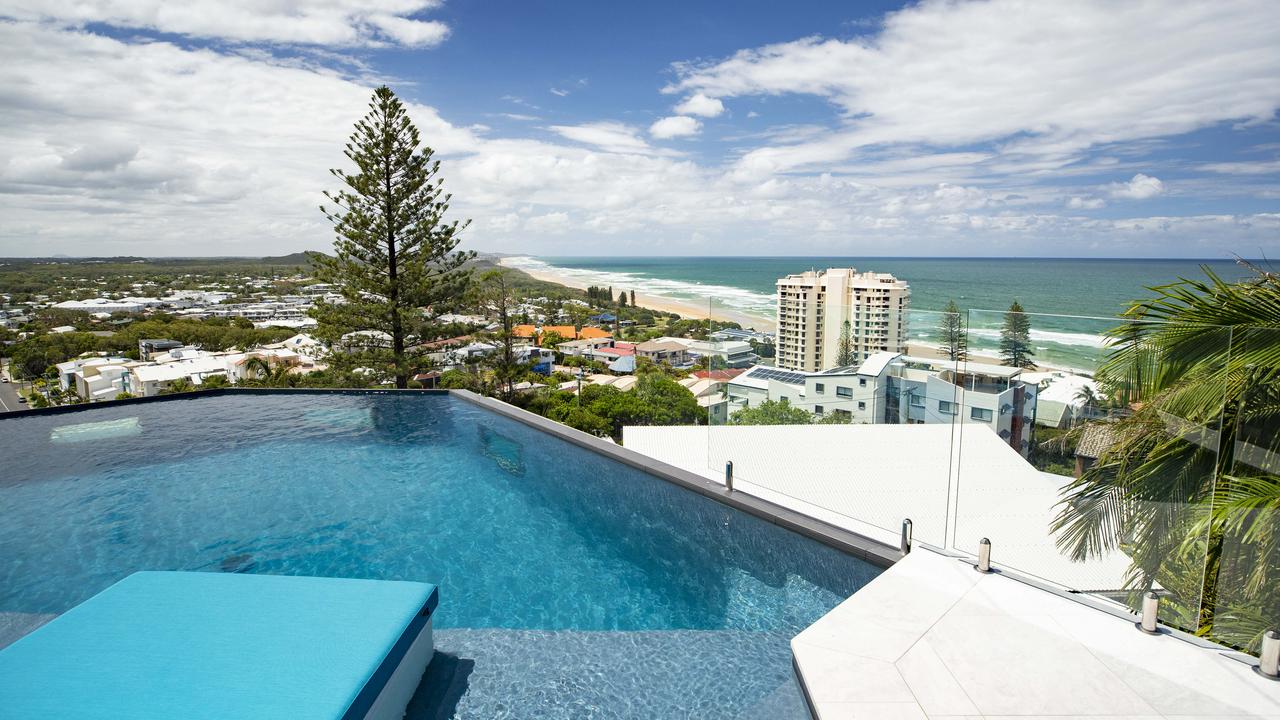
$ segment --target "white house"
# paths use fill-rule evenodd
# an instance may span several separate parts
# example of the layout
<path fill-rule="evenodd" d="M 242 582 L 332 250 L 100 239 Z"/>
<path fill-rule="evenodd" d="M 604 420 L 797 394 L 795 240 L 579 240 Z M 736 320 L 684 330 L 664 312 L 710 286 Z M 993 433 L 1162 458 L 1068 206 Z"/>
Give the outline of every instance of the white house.
<path fill-rule="evenodd" d="M 1030 424 L 1034 421 L 1038 387 L 1021 379 L 1022 369 L 971 362 L 961 362 L 906 356 L 891 352 L 877 352 L 856 367 L 836 368 L 820 372 L 805 372 L 758 366 L 728 381 L 725 390 L 728 414 L 769 400 L 786 402 L 819 416 L 835 414 L 855 424 L 923 424 L 982 423 L 989 426 L 995 434 L 1024 455 L 1030 449 Z"/>
<path fill-rule="evenodd" d="M 679 339 L 671 339 L 685 345 L 689 352 L 701 357 L 709 357 L 722 363 L 725 367 L 736 368 L 748 367 L 758 362 L 759 358 L 753 350 L 749 342 L 734 340 L 716 340 L 710 341 Z"/>
<path fill-rule="evenodd" d="M 56 365 L 60 388 L 64 391 L 72 391 L 89 401 L 111 400 L 123 392 L 132 392 L 130 381 L 130 366 L 137 364 L 127 358 L 110 356 L 91 356 L 78 358 Z"/>

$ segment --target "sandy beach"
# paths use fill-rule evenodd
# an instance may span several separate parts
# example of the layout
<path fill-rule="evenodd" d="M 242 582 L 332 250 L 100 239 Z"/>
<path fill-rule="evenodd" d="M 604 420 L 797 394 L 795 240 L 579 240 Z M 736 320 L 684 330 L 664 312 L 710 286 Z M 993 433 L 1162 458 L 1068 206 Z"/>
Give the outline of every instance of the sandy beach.
<path fill-rule="evenodd" d="M 906 354 L 922 358 L 937 359 L 947 359 L 941 349 L 935 346 L 926 344 L 908 342 Z M 1031 370 L 1035 372 L 1063 372 L 1080 375 L 1093 375 L 1090 371 L 1082 369 L 1043 363 L 1039 363 Z M 972 362 L 994 365 L 1001 365 L 1001 358 L 996 354 L 970 351 L 967 355 Z"/>
<path fill-rule="evenodd" d="M 719 305 L 712 305 L 710 300 L 704 302 L 640 293 L 635 293 L 636 306 L 659 311 L 673 313 L 685 318 L 698 319 L 712 318 L 718 320 L 738 323 L 741 327 L 773 333 L 776 324 L 774 319 L 732 310 Z M 539 280 L 586 291 L 588 283 L 560 276 L 555 273 L 513 266 L 511 267 Z M 507 266 L 506 258 L 501 258 L 498 263 Z"/>
<path fill-rule="evenodd" d="M 732 310 L 726 308 L 684 299 L 640 293 L 635 293 L 636 304 L 644 308 L 677 314 L 685 318 L 706 319 L 714 315 L 714 319 L 736 322 L 742 327 L 771 332 L 775 331 L 775 320 Z M 562 277 L 556 273 L 511 266 L 516 269 L 542 281 L 582 290 L 586 290 L 589 284 L 579 279 Z M 906 354 L 924 358 L 945 359 L 940 349 L 931 345 L 912 341 L 907 347 Z M 1086 370 L 1038 362 L 1035 371 L 1063 371 L 1075 374 L 1091 374 Z M 1002 362 L 996 354 L 971 351 L 968 356 L 975 362 L 998 365 Z M 506 266 L 505 258 L 498 262 Z"/>

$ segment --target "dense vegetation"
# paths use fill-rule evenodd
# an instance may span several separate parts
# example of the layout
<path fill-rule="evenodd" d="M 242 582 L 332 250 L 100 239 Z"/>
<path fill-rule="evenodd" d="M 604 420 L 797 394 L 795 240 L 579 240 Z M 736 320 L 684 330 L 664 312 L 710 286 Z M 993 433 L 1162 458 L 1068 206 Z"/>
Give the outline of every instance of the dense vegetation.
<path fill-rule="evenodd" d="M 623 427 L 629 425 L 686 425 L 705 424 L 706 416 L 691 393 L 659 368 L 650 368 L 638 373 L 635 387 L 625 392 L 614 387 L 585 384 L 580 397 L 570 392 L 560 391 L 551 386 L 520 398 L 516 403 L 531 411 L 591 434 L 621 440 Z"/>

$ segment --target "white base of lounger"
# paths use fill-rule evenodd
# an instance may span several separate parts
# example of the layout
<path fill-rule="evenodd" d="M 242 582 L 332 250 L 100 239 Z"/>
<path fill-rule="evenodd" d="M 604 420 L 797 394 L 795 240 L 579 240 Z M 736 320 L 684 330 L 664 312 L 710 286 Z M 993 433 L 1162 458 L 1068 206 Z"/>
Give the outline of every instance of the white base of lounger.
<path fill-rule="evenodd" d="M 393 673 L 365 716 L 365 720 L 401 720 L 405 715 L 408 704 L 424 676 L 426 670 L 434 655 L 434 645 L 432 629 L 434 619 L 429 619 L 410 647 L 402 661 Z"/>

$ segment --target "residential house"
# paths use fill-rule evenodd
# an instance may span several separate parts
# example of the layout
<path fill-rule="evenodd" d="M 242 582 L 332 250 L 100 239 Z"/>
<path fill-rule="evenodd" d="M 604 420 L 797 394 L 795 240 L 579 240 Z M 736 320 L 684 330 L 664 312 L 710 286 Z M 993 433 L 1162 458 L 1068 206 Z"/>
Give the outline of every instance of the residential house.
<path fill-rule="evenodd" d="M 635 345 L 635 353 L 638 358 L 647 359 L 656 363 L 662 363 L 677 367 L 682 367 L 690 364 L 689 351 L 685 345 L 670 339 L 663 339 L 645 341 Z"/>

